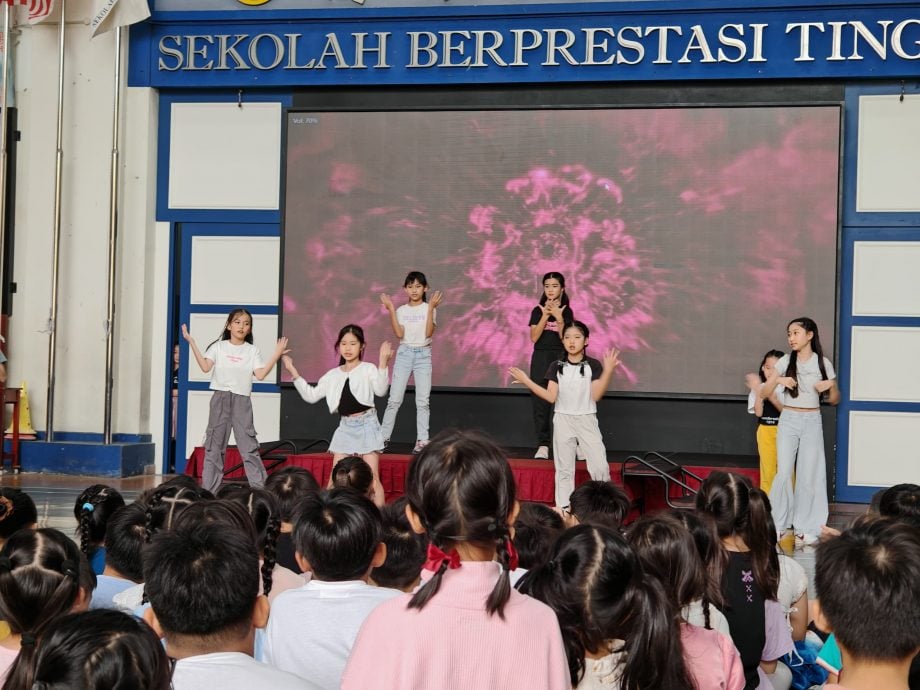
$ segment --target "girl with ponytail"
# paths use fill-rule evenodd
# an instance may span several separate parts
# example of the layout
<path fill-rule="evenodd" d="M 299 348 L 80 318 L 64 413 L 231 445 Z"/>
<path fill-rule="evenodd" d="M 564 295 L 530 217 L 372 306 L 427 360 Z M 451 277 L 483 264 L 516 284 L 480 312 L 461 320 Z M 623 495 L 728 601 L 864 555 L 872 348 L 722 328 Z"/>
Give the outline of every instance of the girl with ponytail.
<path fill-rule="evenodd" d="M 696 687 L 681 654 L 681 636 L 677 612 L 656 580 L 646 576 L 638 559 L 621 534 L 607 527 L 585 524 L 568 529 L 557 541 L 550 561 L 528 573 L 519 584 L 519 590 L 546 603 L 556 612 L 565 642 L 571 686 L 580 690 L 611 688 L 618 690 L 690 690 Z"/>
<path fill-rule="evenodd" d="M 567 688 L 569 678 L 559 626 L 552 611 L 544 605 L 513 590 L 508 576 L 518 561 L 511 540 L 511 527 L 518 513 L 514 480 L 508 461 L 492 440 L 477 432 L 451 430 L 436 435 L 411 464 L 406 482 L 407 516 L 415 532 L 427 534 L 430 544 L 422 575 L 423 585 L 416 591 L 381 604 L 369 616 L 358 635 L 342 680 L 342 689 L 360 688 L 453 687 L 535 690 Z"/>
<path fill-rule="evenodd" d="M 95 584 L 95 578 L 87 562 L 74 542 L 57 530 L 45 528 L 35 530 L 23 529 L 11 536 L 0 551 L 0 618 L 9 624 L 11 634 L 0 643 L 0 678 L 6 677 L 2 690 L 19 690 L 32 687 L 32 666 L 36 645 L 40 642 L 47 627 L 56 619 L 72 611 L 85 609 Z"/>
<path fill-rule="evenodd" d="M 124 506 L 125 502 L 121 494 L 113 488 L 102 484 L 94 484 L 86 489 L 77 497 L 74 507 L 74 516 L 78 523 L 78 532 L 81 550 L 89 561 L 94 573 L 101 576 L 105 567 L 105 549 L 103 545 L 109 518 L 120 508 Z"/>
<path fill-rule="evenodd" d="M 783 607 L 777 600 L 780 570 L 770 517 L 771 509 L 769 498 L 745 476 L 716 470 L 705 479 L 697 496 L 697 509 L 713 516 L 723 550 L 721 580 L 724 605 L 723 612 L 729 623 L 733 640 L 741 655 L 746 681 L 745 690 L 760 688 L 767 690 L 773 687 L 769 677 L 778 669 L 777 659 L 793 650 L 794 646 Z"/>

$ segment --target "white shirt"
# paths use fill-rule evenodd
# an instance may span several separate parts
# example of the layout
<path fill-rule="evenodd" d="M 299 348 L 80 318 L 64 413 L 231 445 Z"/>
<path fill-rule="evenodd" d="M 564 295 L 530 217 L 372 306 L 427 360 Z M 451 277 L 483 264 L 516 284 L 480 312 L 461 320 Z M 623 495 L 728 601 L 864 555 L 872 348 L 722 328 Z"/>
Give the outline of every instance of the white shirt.
<path fill-rule="evenodd" d="M 329 371 L 321 377 L 315 386 L 311 386 L 301 376 L 293 381 L 295 388 L 305 401 L 312 404 L 325 397 L 330 411 L 334 413 L 337 411 L 346 380 L 348 381 L 351 393 L 359 403 L 368 407 L 374 407 L 374 396 L 385 396 L 388 388 L 388 368 L 379 369 L 369 362 L 361 362 L 358 366 L 348 372 L 343 372 L 339 366 Z"/>
<path fill-rule="evenodd" d="M 547 379 L 558 383 L 558 392 L 554 408 L 555 413 L 571 415 L 587 415 L 596 413 L 597 408 L 591 392 L 592 382 L 600 378 L 602 371 L 602 366 L 598 360 L 585 356 L 581 362 L 573 364 L 566 359 L 562 367 L 562 371 L 558 371 L 558 364 L 554 362 L 547 374 Z"/>
<path fill-rule="evenodd" d="M 222 652 L 189 657 L 177 661 L 172 678 L 174 690 L 257 690 L 261 688 L 271 688 L 271 690 L 315 690 L 320 687 L 309 681 L 260 662 L 245 654 L 236 652 Z"/>
<path fill-rule="evenodd" d="M 302 587 L 284 592 L 274 601 L 266 631 L 263 658 L 269 664 L 312 681 L 317 687 L 329 690 L 339 690 L 345 665 L 359 630 L 365 619 L 380 603 L 404 594 L 398 590 L 374 587 L 362 581 L 330 582 L 313 580 Z"/>
<path fill-rule="evenodd" d="M 396 311 L 397 322 L 404 327 L 404 334 L 400 343 L 412 347 L 423 347 L 431 345 L 432 339 L 426 335 L 426 329 L 428 314 L 428 303 L 424 303 L 414 306 L 407 304 L 400 306 Z M 436 323 L 436 310 L 432 317 L 434 323 Z"/>
<path fill-rule="evenodd" d="M 253 372 L 257 369 L 264 367 L 265 363 L 258 348 L 251 344 L 245 342 L 237 347 L 228 340 L 223 340 L 213 343 L 205 352 L 204 357 L 214 362 L 214 366 L 211 371 L 210 390 L 229 391 L 238 395 L 250 396 L 252 388 Z"/>
<path fill-rule="evenodd" d="M 820 396 L 813 386 L 822 379 L 819 367 L 817 354 L 813 352 L 811 358 L 805 362 L 797 361 L 797 383 L 798 395 L 794 398 L 787 391 L 785 395 L 784 404 L 792 407 L 809 408 L 818 408 L 820 403 Z M 776 362 L 775 369 L 781 376 L 786 376 L 787 369 L 790 361 L 788 353 Z M 830 360 L 823 358 L 828 381 L 836 378 L 836 373 Z"/>

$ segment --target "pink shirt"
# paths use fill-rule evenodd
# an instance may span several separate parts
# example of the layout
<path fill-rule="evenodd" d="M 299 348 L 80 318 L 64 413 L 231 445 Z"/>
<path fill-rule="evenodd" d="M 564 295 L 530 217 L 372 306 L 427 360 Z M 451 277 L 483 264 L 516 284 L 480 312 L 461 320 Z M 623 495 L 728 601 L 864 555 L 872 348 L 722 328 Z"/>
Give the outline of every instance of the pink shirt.
<path fill-rule="evenodd" d="M 685 663 L 689 672 L 696 682 L 697 687 L 715 690 L 742 690 L 745 685 L 744 671 L 740 656 L 732 641 L 717 631 L 703 628 L 688 624 L 681 624 L 681 638 Z"/>
<path fill-rule="evenodd" d="M 441 690 L 471 690 L 475 688 L 500 688 L 504 690 L 554 690 L 570 687 L 569 673 L 561 635 L 554 612 L 544 604 L 513 590 L 504 608 L 504 619 L 486 612 L 485 603 L 500 574 L 500 566 L 494 562 L 467 562 L 458 569 L 445 571 L 439 590 L 421 610 L 407 608 L 411 595 L 401 596 L 380 605 L 369 616 L 360 630 L 342 678 L 342 689 L 402 690 L 406 688 L 437 688 Z"/>

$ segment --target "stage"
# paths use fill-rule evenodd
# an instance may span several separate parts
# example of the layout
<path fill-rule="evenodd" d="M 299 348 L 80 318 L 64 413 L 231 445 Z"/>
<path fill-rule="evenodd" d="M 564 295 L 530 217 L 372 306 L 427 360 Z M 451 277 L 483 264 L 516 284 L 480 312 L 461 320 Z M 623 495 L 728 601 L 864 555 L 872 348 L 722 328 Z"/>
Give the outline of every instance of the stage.
<path fill-rule="evenodd" d="M 509 459 L 517 486 L 519 500 L 554 505 L 554 469 L 552 461 L 516 457 L 511 453 Z M 703 479 L 716 469 L 747 475 L 756 485 L 760 478 L 755 456 L 752 464 L 750 456 L 728 456 L 674 453 L 670 457 Z M 618 485 L 623 486 L 633 499 L 644 498 L 645 510 L 653 510 L 667 507 L 664 495 L 664 484 L 660 479 L 628 477 L 625 483 L 622 475 L 623 463 L 633 453 L 627 452 L 609 452 L 608 456 L 612 481 Z M 380 477 L 388 502 L 402 495 L 412 455 L 406 453 L 384 453 L 380 459 Z M 288 466 L 303 467 L 311 471 L 323 487 L 328 481 L 332 466 L 332 456 L 327 452 L 288 454 L 271 471 Z M 188 459 L 184 472 L 200 481 L 205 449 L 198 447 Z M 240 455 L 235 447 L 230 447 L 225 458 L 225 468 L 232 468 L 240 463 Z M 584 462 L 577 462 L 575 479 L 577 485 L 590 479 Z M 246 481 L 244 470 L 240 467 L 225 475 L 225 481 Z M 697 489 L 698 482 L 690 480 L 688 484 Z M 267 468 L 273 462 L 265 457 Z M 676 492 L 672 490 L 671 495 L 676 497 Z"/>

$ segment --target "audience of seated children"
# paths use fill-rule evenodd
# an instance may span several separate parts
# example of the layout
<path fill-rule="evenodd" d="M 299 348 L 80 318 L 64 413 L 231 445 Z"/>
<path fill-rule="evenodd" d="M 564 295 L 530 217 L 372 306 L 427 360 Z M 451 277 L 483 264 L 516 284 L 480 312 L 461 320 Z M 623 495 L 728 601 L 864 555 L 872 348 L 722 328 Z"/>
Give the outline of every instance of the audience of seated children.
<path fill-rule="evenodd" d="M 518 512 L 513 473 L 501 449 L 490 439 L 477 432 L 447 430 L 435 436 L 410 465 L 406 482 L 407 514 L 414 530 L 427 535 L 429 543 L 422 586 L 413 594 L 405 594 L 379 605 L 368 617 L 357 638 L 342 679 L 343 690 L 426 688 L 501 688 L 505 690 L 557 690 L 568 686 L 568 673 L 561 636 L 553 611 L 543 604 L 512 589 L 509 576 L 516 559 L 510 534 Z"/>
<path fill-rule="evenodd" d="M 126 504 L 119 492 L 113 488 L 102 484 L 94 484 L 86 489 L 77 497 L 74 507 L 74 516 L 78 523 L 77 531 L 81 549 L 89 561 L 94 573 L 100 576 L 105 568 L 105 553 L 104 542 L 108 521 L 115 512 Z"/>
<path fill-rule="evenodd" d="M 50 624 L 39 642 L 33 665 L 33 688 L 44 690 L 171 690 L 171 666 L 164 647 L 148 625 L 133 616 L 113 610 L 102 609 L 65 615 Z"/>
<path fill-rule="evenodd" d="M 631 525 L 627 533 L 627 539 L 636 552 L 646 574 L 657 579 L 675 610 L 684 611 L 699 605 L 705 625 L 699 626 L 682 621 L 680 631 L 684 660 L 698 688 L 728 689 L 739 690 L 745 686 L 745 680 L 740 658 L 726 625 L 725 633 L 712 629 L 711 623 L 716 614 L 724 620 L 715 607 L 705 603 L 707 575 L 692 536 L 680 520 L 664 511 L 643 516 Z"/>
<path fill-rule="evenodd" d="M 296 573 L 276 562 L 277 543 L 281 533 L 280 507 L 274 495 L 265 490 L 241 485 L 231 485 L 219 490 L 218 497 L 238 503 L 248 512 L 256 531 L 256 541 L 259 552 L 262 576 L 260 593 L 268 596 L 270 604 L 281 592 L 305 585 L 305 576 Z"/>
<path fill-rule="evenodd" d="M 723 565 L 721 578 L 724 607 L 722 611 L 728 621 L 732 638 L 741 656 L 746 678 L 745 690 L 768 690 L 791 682 L 791 673 L 777 660 L 794 649 L 794 645 L 782 607 L 776 599 L 779 580 L 779 565 L 769 518 L 771 511 L 769 499 L 760 489 L 755 488 L 746 476 L 715 470 L 704 481 L 697 496 L 697 509 L 712 515 L 723 550 L 720 561 Z M 780 673 L 785 680 L 771 677 Z"/>
<path fill-rule="evenodd" d="M 5 678 L 3 690 L 32 689 L 32 662 L 36 644 L 50 623 L 64 614 L 86 608 L 95 584 L 95 577 L 85 558 L 73 541 L 58 530 L 44 528 L 40 529 L 23 529 L 10 536 L 0 550 L 0 618 L 8 623 L 12 634 L 0 642 L 0 678 Z"/>
<path fill-rule="evenodd" d="M 920 565 L 920 533 L 914 526 L 885 517 L 864 517 L 840 536 L 818 545 L 816 559 L 815 585 L 818 598 L 816 622 L 820 628 L 833 631 L 842 654 L 843 666 L 839 683 L 825 685 L 826 690 L 908 690 L 911 663 L 920 650 Z"/>
<path fill-rule="evenodd" d="M 370 585 L 368 579 L 371 570 L 385 563 L 386 549 L 381 540 L 381 519 L 379 510 L 368 498 L 347 487 L 312 494 L 301 500 L 295 512 L 293 539 L 300 568 L 313 576 L 304 586 L 284 592 L 277 598 L 265 635 L 264 660 L 276 667 L 310 680 L 316 687 L 332 690 L 339 688 L 342 673 L 360 627 L 369 614 L 382 603 L 399 595 L 399 591 Z M 380 687 L 376 682 L 366 687 Z"/>
<path fill-rule="evenodd" d="M 385 503 L 385 497 L 383 492 L 378 493 L 375 489 L 373 471 L 368 463 L 358 456 L 346 456 L 337 462 L 332 470 L 330 483 L 335 489 L 344 487 L 351 488 L 366 496 L 381 509 Z"/>
<path fill-rule="evenodd" d="M 589 480 L 578 486 L 571 494 L 568 510 L 565 515 L 567 526 L 589 522 L 596 524 L 604 525 L 613 529 L 621 529 L 630 511 L 631 502 L 624 490 L 609 481 Z"/>
<path fill-rule="evenodd" d="M 217 520 L 195 523 L 190 520 L 185 524 L 154 535 L 146 550 L 144 573 L 147 593 L 151 606 L 143 615 L 157 634 L 164 637 L 168 656 L 176 661 L 172 679 L 174 690 L 252 690 L 259 687 L 277 690 L 309 689 L 316 687 L 297 677 L 256 661 L 253 657 L 255 629 L 266 625 L 269 609 L 268 599 L 258 594 L 260 574 L 254 540 L 242 537 L 239 528 Z"/>
<path fill-rule="evenodd" d="M 416 533 L 412 528 L 406 514 L 407 498 L 403 496 L 381 508 L 382 528 L 382 541 L 386 548 L 386 557 L 384 563 L 371 571 L 370 582 L 379 587 L 386 587 L 412 593 L 419 584 L 421 571 L 425 561 L 428 542 L 424 535 Z"/>
<path fill-rule="evenodd" d="M 319 484 L 311 472 L 301 467 L 284 467 L 268 476 L 264 488 L 278 500 L 281 520 L 280 534 L 276 546 L 276 562 L 295 573 L 302 573 L 295 557 L 295 551 L 292 539 L 294 511 L 301 499 L 320 490 Z"/>
<path fill-rule="evenodd" d="M 0 487 L 0 547 L 14 533 L 23 528 L 34 528 L 38 521 L 36 507 L 31 497 L 26 493 L 18 489 L 4 487 Z"/>
<path fill-rule="evenodd" d="M 134 502 L 116 511 L 109 521 L 105 536 L 105 567 L 102 574 L 97 576 L 97 584 L 90 603 L 90 609 L 105 608 L 119 608 L 115 601 L 116 596 L 143 583 L 143 561 L 142 554 L 146 539 L 146 514 L 145 507 Z M 127 613 L 132 613 L 134 606 L 123 608 Z"/>
<path fill-rule="evenodd" d="M 678 615 L 655 578 L 646 576 L 637 557 L 619 531 L 601 525 L 583 524 L 568 529 L 557 541 L 549 561 L 528 573 L 518 586 L 522 591 L 547 604 L 556 612 L 568 655 L 569 684 L 579 690 L 667 688 L 671 690 L 695 690 L 695 685 L 682 654 Z M 553 688 L 569 687 L 558 682 Z"/>
<path fill-rule="evenodd" d="M 529 570 L 546 562 L 556 540 L 565 529 L 565 524 L 561 515 L 555 510 L 544 504 L 527 502 L 521 504 L 520 511 L 514 525 L 513 542 L 519 557 L 519 568 L 525 570 Z"/>

